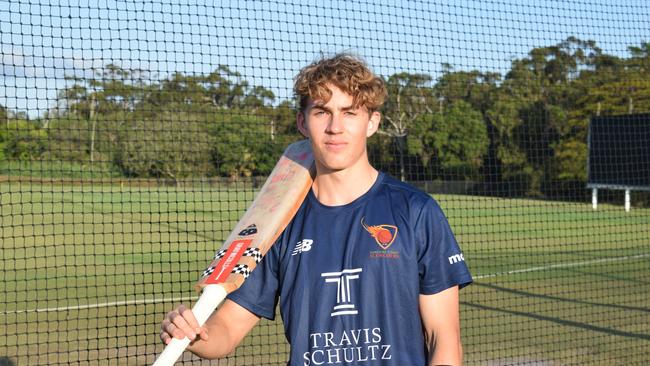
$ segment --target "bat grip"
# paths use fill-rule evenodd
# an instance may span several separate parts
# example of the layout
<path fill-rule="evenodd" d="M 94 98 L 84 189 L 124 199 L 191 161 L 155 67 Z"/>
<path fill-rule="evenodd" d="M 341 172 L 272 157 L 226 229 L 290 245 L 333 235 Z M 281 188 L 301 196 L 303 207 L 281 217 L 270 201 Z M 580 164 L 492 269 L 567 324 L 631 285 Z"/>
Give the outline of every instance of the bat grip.
<path fill-rule="evenodd" d="M 227 293 L 223 286 L 217 285 L 207 285 L 203 290 L 198 300 L 192 309 L 194 315 L 200 327 L 204 324 L 212 313 L 225 298 Z M 153 366 L 173 366 L 190 343 L 190 339 L 186 337 L 181 340 L 173 338 L 156 360 Z"/>

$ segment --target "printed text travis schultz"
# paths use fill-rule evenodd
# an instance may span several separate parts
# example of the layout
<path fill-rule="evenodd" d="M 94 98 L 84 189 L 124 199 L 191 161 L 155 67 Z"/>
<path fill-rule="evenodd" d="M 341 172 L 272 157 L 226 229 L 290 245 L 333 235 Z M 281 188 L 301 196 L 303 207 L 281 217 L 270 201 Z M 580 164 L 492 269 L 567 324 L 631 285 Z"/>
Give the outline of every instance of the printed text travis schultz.
<path fill-rule="evenodd" d="M 303 353 L 304 366 L 319 365 L 328 365 L 345 364 L 353 362 L 357 363 L 391 359 L 391 344 L 382 344 L 382 335 L 381 328 L 368 328 L 343 331 L 340 335 L 332 332 L 314 333 L 310 334 L 310 345 L 311 351 Z"/>

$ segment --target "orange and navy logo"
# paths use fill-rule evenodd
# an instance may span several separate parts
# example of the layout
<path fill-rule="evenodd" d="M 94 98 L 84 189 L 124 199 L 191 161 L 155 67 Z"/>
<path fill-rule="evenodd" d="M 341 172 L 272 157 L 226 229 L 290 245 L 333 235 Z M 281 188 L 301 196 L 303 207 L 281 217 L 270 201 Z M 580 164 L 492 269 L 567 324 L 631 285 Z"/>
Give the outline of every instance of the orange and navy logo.
<path fill-rule="evenodd" d="M 377 243 L 383 250 L 387 250 L 393 243 L 396 237 L 398 230 L 397 226 L 384 224 L 371 226 L 367 225 L 364 221 L 365 218 L 361 218 L 361 223 L 367 232 L 374 238 Z"/>

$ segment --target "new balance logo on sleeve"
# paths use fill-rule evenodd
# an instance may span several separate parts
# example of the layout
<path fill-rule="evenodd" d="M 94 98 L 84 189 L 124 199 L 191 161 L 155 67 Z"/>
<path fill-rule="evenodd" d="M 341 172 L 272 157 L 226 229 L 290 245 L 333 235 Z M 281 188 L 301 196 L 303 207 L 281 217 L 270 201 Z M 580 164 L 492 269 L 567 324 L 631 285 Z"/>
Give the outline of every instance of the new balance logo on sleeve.
<path fill-rule="evenodd" d="M 314 240 L 310 239 L 303 239 L 297 243 L 292 253 L 292 256 L 294 256 L 302 253 L 311 250 L 312 245 Z"/>
<path fill-rule="evenodd" d="M 456 254 L 452 256 L 448 257 L 449 262 L 450 264 L 454 264 L 465 260 L 462 253 L 459 254 Z"/>

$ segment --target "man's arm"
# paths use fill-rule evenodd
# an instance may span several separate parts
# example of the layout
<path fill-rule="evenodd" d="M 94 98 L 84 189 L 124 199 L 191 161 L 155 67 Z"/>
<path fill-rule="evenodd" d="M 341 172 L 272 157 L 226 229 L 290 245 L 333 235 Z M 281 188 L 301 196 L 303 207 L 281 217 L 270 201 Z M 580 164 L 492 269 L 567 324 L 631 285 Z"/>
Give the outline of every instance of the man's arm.
<path fill-rule="evenodd" d="M 227 298 L 223 305 L 209 317 L 203 327 L 199 327 L 197 322 L 191 310 L 182 305 L 167 314 L 161 325 L 161 339 L 166 345 L 174 337 L 181 339 L 186 336 L 193 341 L 187 349 L 201 358 L 210 359 L 224 358 L 233 351 L 261 318 Z"/>
<path fill-rule="evenodd" d="M 459 290 L 457 285 L 441 292 L 431 295 L 420 295 L 419 300 L 420 313 L 422 319 L 425 337 L 429 351 L 429 365 L 451 365 L 456 366 L 462 364 L 462 348 L 460 336 L 459 295 Z"/>

